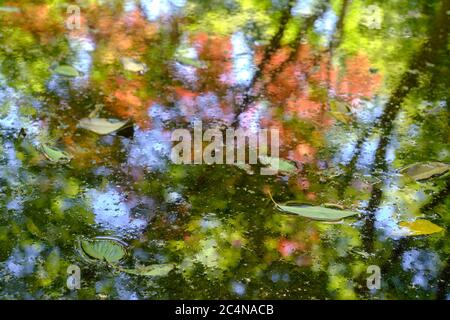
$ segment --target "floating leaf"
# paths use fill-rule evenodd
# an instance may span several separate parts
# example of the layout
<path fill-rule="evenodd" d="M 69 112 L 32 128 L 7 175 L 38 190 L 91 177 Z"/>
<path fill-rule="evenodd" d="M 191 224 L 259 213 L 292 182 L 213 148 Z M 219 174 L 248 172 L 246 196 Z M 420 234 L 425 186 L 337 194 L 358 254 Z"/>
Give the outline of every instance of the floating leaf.
<path fill-rule="evenodd" d="M 336 101 L 332 101 L 330 104 L 330 110 L 329 112 L 336 120 L 341 122 L 347 124 L 352 121 L 351 113 L 348 107 L 343 103 Z"/>
<path fill-rule="evenodd" d="M 313 206 L 305 204 L 289 204 L 289 202 L 285 204 L 279 204 L 274 201 L 272 197 L 271 198 L 275 205 L 278 210 L 288 213 L 293 214 L 307 218 L 315 220 L 333 222 L 339 221 L 347 217 L 353 216 L 359 213 L 347 210 L 336 209 L 330 208 L 323 206 Z"/>
<path fill-rule="evenodd" d="M 405 167 L 400 169 L 400 173 L 408 176 L 417 181 L 420 181 L 439 176 L 444 174 L 450 170 L 450 165 L 448 164 L 437 162 L 426 162 L 422 163 L 416 163 Z"/>
<path fill-rule="evenodd" d="M 121 121 L 113 119 L 97 118 L 84 118 L 80 120 L 79 125 L 81 128 L 92 131 L 98 134 L 103 135 L 109 134 L 118 130 L 125 126 L 127 123 L 127 121 Z"/>
<path fill-rule="evenodd" d="M 205 67 L 205 63 L 201 61 L 199 61 L 196 50 L 195 49 L 184 44 L 179 47 L 176 52 L 174 56 L 175 60 L 179 63 L 197 68 L 203 68 Z"/>
<path fill-rule="evenodd" d="M 49 146 L 45 144 L 40 145 L 40 149 L 46 158 L 50 161 L 56 163 L 67 163 L 71 161 L 72 157 L 71 155 L 65 152 Z"/>
<path fill-rule="evenodd" d="M 418 236 L 416 235 L 427 235 L 436 233 L 440 232 L 444 230 L 443 228 L 427 220 L 420 219 L 412 222 L 401 222 L 400 221 L 399 226 L 406 229 L 407 233 L 402 235 Z"/>
<path fill-rule="evenodd" d="M 297 167 L 296 166 L 293 162 L 279 158 L 266 156 L 259 156 L 259 160 L 261 164 L 267 166 L 272 169 L 276 171 L 278 170 L 279 171 L 283 172 L 292 173 L 297 171 Z"/>
<path fill-rule="evenodd" d="M 57 67 L 56 67 L 54 71 L 54 72 L 63 76 L 70 77 L 78 77 L 80 74 L 78 70 L 71 66 L 65 65 L 61 65 Z"/>
<path fill-rule="evenodd" d="M 104 261 L 111 263 L 114 263 L 119 261 L 125 256 L 126 252 L 124 244 L 120 241 L 116 239 L 112 238 L 104 237 L 98 237 L 93 240 L 80 240 L 81 245 L 80 245 L 82 252 L 90 258 L 97 260 Z"/>
<path fill-rule="evenodd" d="M 177 56 L 179 57 L 176 57 L 177 62 L 178 62 L 184 65 L 191 66 L 197 68 L 204 68 L 205 66 L 205 64 L 195 59 L 181 56 Z"/>
<path fill-rule="evenodd" d="M 123 57 L 125 58 L 121 58 L 121 62 L 125 70 L 132 72 L 139 73 L 144 73 L 148 70 L 147 65 L 132 58 Z"/>
<path fill-rule="evenodd" d="M 175 265 L 173 264 L 153 264 L 155 265 L 151 265 L 138 267 L 134 269 L 119 269 L 122 271 L 130 274 L 144 276 L 166 276 L 170 271 L 174 269 Z"/>

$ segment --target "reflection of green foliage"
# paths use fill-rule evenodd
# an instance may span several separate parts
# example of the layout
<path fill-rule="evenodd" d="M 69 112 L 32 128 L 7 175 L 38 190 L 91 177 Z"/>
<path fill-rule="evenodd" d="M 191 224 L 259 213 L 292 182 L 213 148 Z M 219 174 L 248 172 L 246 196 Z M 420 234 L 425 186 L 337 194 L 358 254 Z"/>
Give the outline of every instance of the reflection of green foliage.
<path fill-rule="evenodd" d="M 11 86 L 15 87 L 25 92 L 36 93 L 42 93 L 45 89 L 46 80 L 51 76 L 50 66 L 54 63 L 54 59 L 67 50 L 67 45 L 65 41 L 60 41 L 50 47 L 40 45 L 32 34 L 21 28 L 13 28 L 1 27 L 2 36 L 0 42 L 8 49 L 0 51 L 0 60 L 1 72 Z"/>
<path fill-rule="evenodd" d="M 172 68 L 182 41 L 195 48 L 190 37 L 202 32 L 226 40 L 237 32 L 243 32 L 248 40 L 263 48 L 277 32 L 285 1 L 240 0 L 236 1 L 188 1 L 182 18 L 156 23 L 158 30 L 140 58 L 150 69 L 144 74 L 124 73 L 118 57 L 112 64 L 101 63 L 102 54 L 108 49 L 108 39 L 97 39 L 88 89 L 76 93 L 67 78 L 58 84 L 62 96 L 48 92 L 46 88 L 58 65 L 69 65 L 73 58 L 64 33 L 58 34 L 45 45 L 36 33 L 12 21 L 0 26 L 0 77 L 24 99 L 0 100 L 0 119 L 7 117 L 16 103 L 19 107 L 19 120 L 26 125 L 39 116 L 43 123 L 37 139 L 55 141 L 54 146 L 67 143 L 67 149 L 94 154 L 96 159 L 77 169 L 67 166 L 50 165 L 36 148 L 33 137 L 20 141 L 5 129 L 0 135 L 0 295 L 15 298 L 120 298 L 117 286 L 124 279 L 126 289 L 145 298 L 240 298 L 230 287 L 235 280 L 245 284 L 245 298 L 329 298 L 344 299 L 367 298 L 434 298 L 432 290 L 410 288 L 415 273 L 401 268 L 402 253 L 412 248 L 424 248 L 444 259 L 450 252 L 448 237 L 442 233 L 427 237 L 399 241 L 385 238 L 383 227 L 375 227 L 374 252 L 367 252 L 363 247 L 361 221 L 355 223 L 353 219 L 332 225 L 281 214 L 274 209 L 263 189 L 267 185 L 280 201 L 293 200 L 315 204 L 338 203 L 346 207 L 364 207 L 377 180 L 366 175 L 368 165 L 357 166 L 349 187 L 340 191 L 344 167 L 332 164 L 333 156 L 340 156 L 342 149 L 371 128 L 374 123 L 355 123 L 342 116 L 364 111 L 364 104 L 349 112 L 350 106 L 333 98 L 328 87 L 317 81 L 305 84 L 305 91 L 324 106 L 324 112 L 340 112 L 337 124 L 324 128 L 310 120 L 285 116 L 284 104 L 269 107 L 274 119 L 282 119 L 283 128 L 296 142 L 306 143 L 318 150 L 316 160 L 324 160 L 330 167 L 320 168 L 316 161 L 304 164 L 297 174 L 268 177 L 249 174 L 233 166 L 185 166 L 168 164 L 167 171 L 160 172 L 128 167 L 125 159 L 126 147 L 133 142 L 114 135 L 99 138 L 75 129 L 79 119 L 86 117 L 101 95 L 112 97 L 115 92 L 99 92 L 102 85 L 113 80 L 143 82 L 136 95 L 143 99 L 167 100 L 167 108 L 177 104 L 173 88 L 184 84 L 172 76 Z M 431 52 L 434 62 L 422 70 L 409 70 L 410 60 L 425 41 L 442 1 L 395 1 L 369 1 L 382 9 L 381 29 L 368 28 L 362 15 L 367 3 L 351 0 L 342 27 L 342 37 L 333 52 L 332 62 L 343 77 L 348 59 L 360 53 L 369 58 L 371 71 L 383 76 L 383 87 L 376 92 L 383 98 L 370 100 L 379 107 L 385 96 L 391 93 L 405 73 L 419 73 L 418 85 L 403 101 L 398 119 L 394 122 L 396 157 L 392 165 L 392 171 L 416 162 L 435 161 L 450 163 L 448 112 L 448 58 L 444 50 Z M 133 276 L 119 277 L 110 270 L 85 265 L 76 255 L 74 244 L 78 236 L 94 237 L 100 233 L 110 233 L 97 225 L 86 192 L 91 189 L 103 190 L 106 185 L 117 185 L 135 211 L 149 221 L 149 226 L 140 234 L 126 234 L 132 244 L 129 266 L 150 266 L 129 270 L 133 275 L 158 272 L 169 275 L 169 280 Z M 392 173 L 393 188 L 386 188 L 383 201 L 394 208 L 389 223 L 424 218 L 448 229 L 450 221 L 450 200 L 444 196 L 426 213 L 421 208 L 448 186 L 444 176 L 420 183 L 399 179 Z M 305 24 L 305 17 L 290 17 L 280 44 L 295 49 L 296 36 L 302 31 L 315 56 L 328 55 L 323 36 Z M 8 259 L 19 259 L 28 251 L 38 252 L 31 272 L 23 276 L 4 276 Z M 379 293 L 369 293 L 365 288 L 366 267 L 371 264 L 381 264 L 386 270 L 384 288 Z M 84 288 L 70 294 L 65 288 L 66 268 L 70 263 L 81 263 Z M 66 1 L 48 1 L 51 11 L 49 19 L 63 23 Z M 166 195 L 174 189 L 184 198 L 180 203 L 166 203 Z M 122 1 L 100 2 L 120 14 L 123 7 Z M 212 67 L 200 61 L 183 61 L 199 70 Z M 344 0 L 332 0 L 331 7 L 339 16 Z M 132 206 L 142 198 L 152 204 L 147 207 Z M 298 188 L 298 178 L 308 180 L 308 187 Z M 99 1 L 84 1 L 80 5 L 86 9 Z M 199 83 L 187 88 L 191 91 L 206 84 Z M 172 272 L 172 260 L 181 272 Z M 283 145 L 281 151 L 288 154 L 290 146 Z M 180 119 L 175 119 L 170 128 L 178 126 Z M 78 154 L 71 163 L 84 160 Z M 29 101 L 42 103 L 41 110 Z M 103 160 L 101 169 L 96 161 Z M 103 146 L 108 152 L 98 152 Z"/>

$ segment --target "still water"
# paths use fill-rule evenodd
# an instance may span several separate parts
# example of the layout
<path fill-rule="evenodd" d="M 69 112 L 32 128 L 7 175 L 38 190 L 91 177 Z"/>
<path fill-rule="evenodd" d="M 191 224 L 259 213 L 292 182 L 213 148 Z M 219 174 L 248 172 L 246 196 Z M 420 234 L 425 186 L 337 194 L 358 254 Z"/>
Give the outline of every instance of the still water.
<path fill-rule="evenodd" d="M 232 0 L 228 1 L 140 0 L 0 1 L 0 299 L 440 299 L 449 297 L 450 201 L 448 197 L 450 154 L 449 150 L 448 1 L 306 1 Z M 176 164 L 171 160 L 172 132 L 182 127 L 191 131 L 199 120 L 207 127 L 244 129 L 254 132 L 264 129 L 277 129 L 280 136 L 280 158 L 292 167 L 275 175 L 260 175 L 261 163 L 249 166 L 222 164 Z M 271 199 L 280 204 L 288 201 L 317 206 L 351 211 L 355 214 L 338 221 L 319 221 L 281 210 Z M 112 263 L 87 255 L 80 243 L 91 240 L 106 237 L 126 250 L 126 254 Z M 76 286 L 67 285 L 73 270 L 77 270 Z"/>

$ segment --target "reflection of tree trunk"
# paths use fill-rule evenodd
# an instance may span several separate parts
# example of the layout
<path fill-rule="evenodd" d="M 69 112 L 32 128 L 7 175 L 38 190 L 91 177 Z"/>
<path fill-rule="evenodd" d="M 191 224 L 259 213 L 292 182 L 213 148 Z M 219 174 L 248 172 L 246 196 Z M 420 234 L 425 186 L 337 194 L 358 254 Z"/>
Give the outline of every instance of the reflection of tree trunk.
<path fill-rule="evenodd" d="M 420 211 L 423 213 L 425 213 L 429 212 L 444 201 L 445 199 L 449 197 L 450 193 L 450 179 L 448 176 L 445 181 L 444 186 L 439 192 L 434 195 L 433 196 L 430 201 L 429 201 L 423 206 L 422 207 Z"/>
<path fill-rule="evenodd" d="M 423 206 L 422 206 L 420 211 L 425 214 L 434 210 L 437 206 L 441 204 L 449 197 L 450 193 L 450 177 L 446 177 L 444 184 L 444 187 L 437 193 Z M 437 278 L 439 282 L 437 288 L 436 299 L 441 300 L 446 299 L 446 296 L 449 289 L 450 277 L 450 257 L 445 262 L 444 266 L 440 274 Z M 442 248 L 445 244 L 446 238 L 440 243 Z M 450 228 L 447 227 L 446 233 L 450 232 Z"/>
<path fill-rule="evenodd" d="M 437 278 L 441 280 L 440 281 L 438 285 L 436 296 L 436 299 L 441 300 L 442 300 L 446 299 L 448 291 L 449 291 L 450 275 L 450 256 L 446 261 L 443 269 L 439 278 Z"/>
<path fill-rule="evenodd" d="M 447 37 L 449 26 L 447 22 L 447 13 L 449 9 L 449 1 L 444 1 L 443 6 L 438 11 L 438 16 L 433 27 L 429 29 L 430 33 L 429 40 L 423 45 L 421 50 L 412 57 L 408 70 L 402 77 L 397 87 L 391 95 L 389 100 L 386 105 L 384 112 L 376 126 L 380 131 L 380 140 L 375 155 L 374 165 L 371 169 L 371 174 L 376 178 L 382 178 L 382 174 L 387 171 L 386 154 L 386 150 L 391 140 L 391 135 L 393 130 L 394 122 L 400 110 L 403 101 L 413 88 L 417 87 L 420 73 L 426 71 L 428 63 L 432 65 L 437 56 L 440 49 L 445 49 L 447 45 Z M 381 202 L 383 192 L 382 189 L 382 182 L 374 185 L 368 206 L 367 213 L 363 230 L 363 238 L 366 250 L 373 251 L 374 230 L 374 224 L 375 212 Z"/>
<path fill-rule="evenodd" d="M 338 190 L 338 196 L 341 200 L 344 197 L 346 189 L 350 184 L 353 178 L 353 176 L 356 170 L 356 165 L 362 150 L 363 144 L 365 140 L 363 139 L 358 139 L 357 143 L 355 146 L 354 152 L 350 161 L 347 165 L 345 169 L 345 172 L 340 183 L 340 186 Z M 367 131 L 365 129 L 362 136 L 364 137 L 367 135 Z"/>

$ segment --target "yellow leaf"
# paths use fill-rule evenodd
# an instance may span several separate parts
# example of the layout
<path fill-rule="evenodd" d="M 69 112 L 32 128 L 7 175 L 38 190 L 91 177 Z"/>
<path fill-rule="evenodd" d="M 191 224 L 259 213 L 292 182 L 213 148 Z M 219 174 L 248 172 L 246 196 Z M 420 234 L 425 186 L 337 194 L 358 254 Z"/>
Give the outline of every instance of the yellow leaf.
<path fill-rule="evenodd" d="M 427 235 L 436 233 L 440 232 L 444 230 L 443 228 L 429 221 L 425 220 L 415 220 L 417 221 L 409 222 L 400 222 L 400 226 L 409 230 L 409 234 L 406 235 L 413 235 L 411 236 L 420 235 Z"/>

